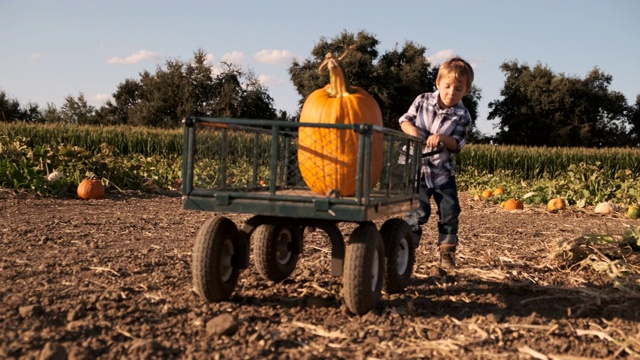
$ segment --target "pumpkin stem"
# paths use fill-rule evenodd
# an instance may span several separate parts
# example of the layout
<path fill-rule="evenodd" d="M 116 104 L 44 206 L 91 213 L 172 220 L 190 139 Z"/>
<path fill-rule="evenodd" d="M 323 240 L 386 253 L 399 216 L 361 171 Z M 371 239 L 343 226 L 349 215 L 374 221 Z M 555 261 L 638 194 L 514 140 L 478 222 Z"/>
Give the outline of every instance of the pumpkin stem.
<path fill-rule="evenodd" d="M 330 52 L 326 54 L 324 60 L 319 67 L 319 71 L 322 71 L 325 66 L 329 69 L 330 75 L 330 87 L 327 91 L 331 97 L 345 97 L 355 92 L 355 91 L 350 85 L 344 74 L 341 64 L 341 60 L 350 50 L 354 48 L 352 44 L 338 59 Z"/>

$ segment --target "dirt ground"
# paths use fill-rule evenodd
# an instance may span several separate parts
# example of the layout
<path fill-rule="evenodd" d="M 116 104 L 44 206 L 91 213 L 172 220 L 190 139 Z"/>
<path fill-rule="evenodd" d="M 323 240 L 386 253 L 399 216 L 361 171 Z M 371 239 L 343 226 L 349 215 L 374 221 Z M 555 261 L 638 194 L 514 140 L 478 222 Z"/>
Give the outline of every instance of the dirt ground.
<path fill-rule="evenodd" d="M 614 288 L 611 278 L 590 268 L 563 269 L 550 257 L 559 242 L 589 233 L 620 234 L 627 224 L 639 225 L 619 214 L 604 217 L 587 210 L 571 210 L 553 215 L 540 208 L 529 207 L 523 211 L 507 212 L 495 205 L 472 200 L 467 194 L 462 194 L 461 243 L 458 253 L 458 268 L 451 278 L 430 278 L 428 269 L 436 259 L 433 246 L 426 239 L 436 239 L 436 220 L 432 218 L 425 228 L 428 236 L 417 250 L 413 279 L 404 293 L 384 296 L 378 306 L 363 316 L 350 315 L 341 299 L 342 278 L 331 276 L 329 239 L 321 230 L 305 235 L 304 251 L 292 276 L 277 285 L 263 280 L 253 267 L 242 272 L 235 293 L 229 301 L 207 304 L 191 290 L 191 260 L 194 237 L 201 223 L 215 214 L 182 210 L 179 194 L 110 193 L 105 200 L 83 201 L 72 197 L 44 198 L 0 190 L 0 358 L 41 359 L 143 359 L 166 358 L 205 359 L 392 359 L 431 358 L 454 359 L 537 359 L 638 358 L 640 351 L 640 296 Z M 239 226 L 247 216 L 227 214 Z M 347 235 L 353 224 L 341 224 L 341 228 Z"/>

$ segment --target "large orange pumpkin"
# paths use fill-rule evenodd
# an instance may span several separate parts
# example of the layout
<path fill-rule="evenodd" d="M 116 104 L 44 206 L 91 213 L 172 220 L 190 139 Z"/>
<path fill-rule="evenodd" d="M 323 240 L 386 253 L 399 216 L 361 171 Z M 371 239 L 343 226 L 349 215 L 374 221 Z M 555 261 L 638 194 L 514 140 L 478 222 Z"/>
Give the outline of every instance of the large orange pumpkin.
<path fill-rule="evenodd" d="M 338 194 L 342 196 L 351 196 L 355 194 L 358 157 L 358 144 L 360 135 L 356 131 L 342 129 L 309 127 L 303 126 L 299 130 L 298 160 L 302 177 L 309 188 L 320 195 Z M 328 67 L 330 75 L 330 84 L 311 93 L 303 105 L 300 116 L 300 123 L 351 124 L 370 124 L 382 126 L 382 116 L 380 108 L 374 98 L 364 90 L 356 86 L 350 86 L 341 66 L 340 59 L 329 53 L 318 70 Z M 372 138 L 372 150 L 370 166 L 370 186 L 374 186 L 380 178 L 383 164 L 383 138 L 381 133 L 375 133 Z"/>
<path fill-rule="evenodd" d="M 92 178 L 85 178 L 79 185 L 77 189 L 77 193 L 79 197 L 86 200 L 91 199 L 100 199 L 104 198 L 105 190 L 103 185 L 98 179 Z"/>

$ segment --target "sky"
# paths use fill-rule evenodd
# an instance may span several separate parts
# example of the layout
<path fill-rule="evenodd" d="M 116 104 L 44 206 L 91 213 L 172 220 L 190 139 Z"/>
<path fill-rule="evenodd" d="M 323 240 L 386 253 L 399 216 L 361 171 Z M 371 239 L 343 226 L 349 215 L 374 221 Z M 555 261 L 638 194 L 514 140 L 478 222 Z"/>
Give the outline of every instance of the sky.
<path fill-rule="evenodd" d="M 498 120 L 488 121 L 489 103 L 501 99 L 500 92 L 506 78 L 499 65 L 513 60 L 531 66 L 542 64 L 555 73 L 583 78 L 596 67 L 613 78 L 608 90 L 621 92 L 632 106 L 640 90 L 640 0 L 457 0 L 453 1 L 411 0 L 348 0 L 328 2 L 297 0 L 0 0 L 0 91 L 21 104 L 36 103 L 43 109 L 48 103 L 60 108 L 66 97 L 83 95 L 90 105 L 100 108 L 126 79 L 139 79 L 142 71 L 154 72 L 168 60 L 190 61 L 198 49 L 208 53 L 213 71 L 219 71 L 221 61 L 232 62 L 258 76 L 274 100 L 275 108 L 295 115 L 300 97 L 295 90 L 287 72 L 293 58 L 302 61 L 311 57 L 311 50 L 323 38 L 330 40 L 344 31 L 355 34 L 363 30 L 379 40 L 378 50 L 380 54 L 403 46 L 408 40 L 427 48 L 426 55 L 436 65 L 455 54 L 471 62 L 475 72 L 475 85 L 482 90 L 477 127 L 485 134 L 495 133 Z"/>

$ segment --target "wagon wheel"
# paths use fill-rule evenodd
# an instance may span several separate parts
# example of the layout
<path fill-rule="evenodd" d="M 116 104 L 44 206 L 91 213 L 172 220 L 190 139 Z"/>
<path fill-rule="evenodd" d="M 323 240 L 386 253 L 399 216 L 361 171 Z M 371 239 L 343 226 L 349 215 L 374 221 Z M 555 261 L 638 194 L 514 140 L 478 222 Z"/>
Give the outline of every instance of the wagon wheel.
<path fill-rule="evenodd" d="M 344 300 L 347 307 L 354 314 L 361 315 L 372 309 L 380 300 L 384 274 L 383 275 L 385 261 L 384 250 L 384 246 L 381 235 L 373 223 L 364 223 L 355 229 L 355 231 L 351 234 L 349 244 L 346 249 L 345 262 L 345 269 L 343 277 L 344 289 Z"/>
<path fill-rule="evenodd" d="M 279 224 L 278 225 L 268 224 L 263 224 L 256 228 L 252 236 L 254 261 L 258 272 L 266 279 L 275 282 L 279 282 L 289 277 L 295 269 L 301 252 L 302 238 L 301 231 L 295 226 Z"/>
<path fill-rule="evenodd" d="M 415 248 L 412 242 L 412 234 L 410 226 L 402 219 L 394 218 L 386 221 L 382 226 L 380 230 L 383 240 L 385 248 L 386 263 L 384 287 L 386 292 L 390 294 L 402 292 L 408 286 L 415 261 Z"/>
<path fill-rule="evenodd" d="M 213 217 L 206 221 L 197 232 L 193 253 L 192 272 L 192 280 L 195 292 L 208 302 L 222 301 L 229 298 L 234 290 L 238 280 L 240 269 L 234 262 L 234 256 L 239 256 L 238 245 L 238 231 L 236 225 L 226 217 Z"/>

